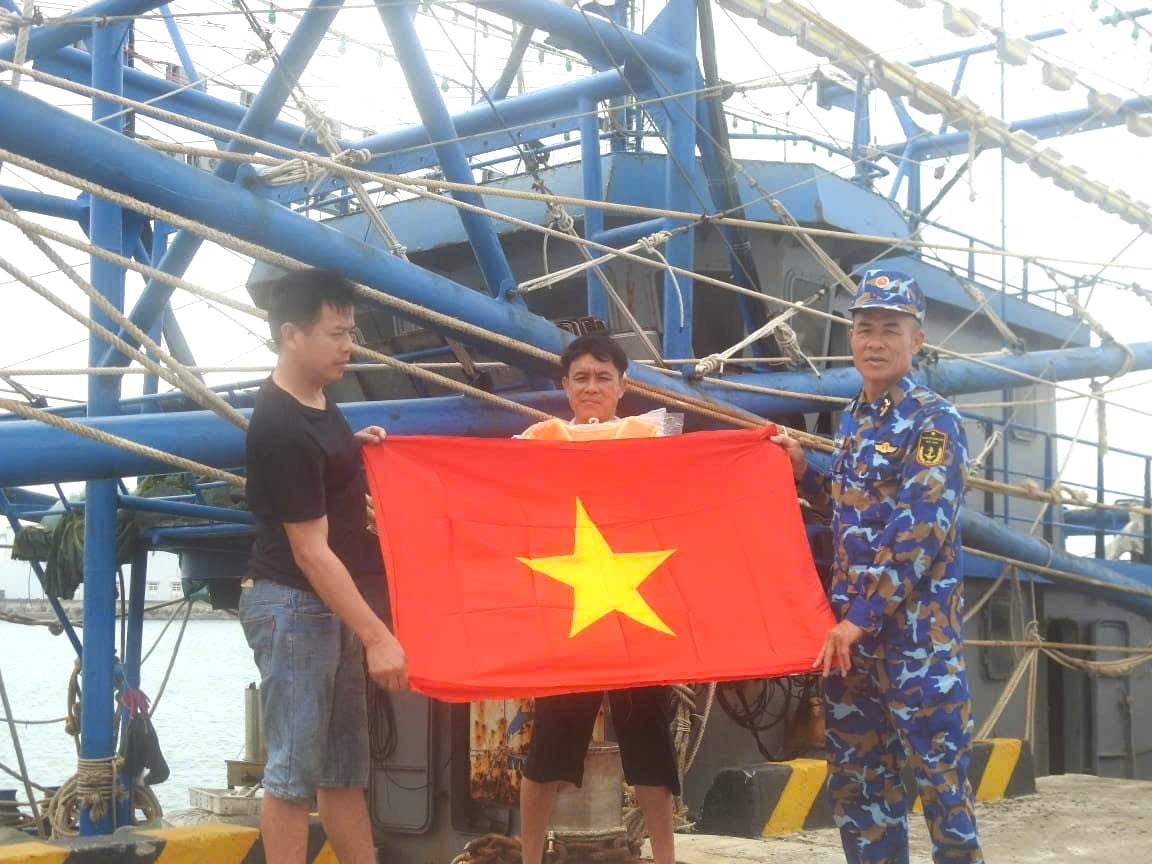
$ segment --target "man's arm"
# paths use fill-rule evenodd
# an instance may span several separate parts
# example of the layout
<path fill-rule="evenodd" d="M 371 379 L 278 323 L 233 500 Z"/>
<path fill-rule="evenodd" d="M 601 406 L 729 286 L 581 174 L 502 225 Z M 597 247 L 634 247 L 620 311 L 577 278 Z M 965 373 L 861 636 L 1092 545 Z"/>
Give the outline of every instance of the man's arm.
<path fill-rule="evenodd" d="M 872 566 L 861 574 L 859 594 L 853 601 L 844 619 L 871 633 L 878 633 L 885 617 L 893 615 L 938 556 L 944 541 L 955 524 L 962 499 L 967 457 L 963 431 L 958 417 L 952 410 L 927 417 L 903 464 L 900 489 L 894 511 L 875 545 L 877 551 Z M 940 449 L 939 458 L 935 456 L 937 445 Z"/>
<path fill-rule="evenodd" d="M 329 546 L 327 515 L 313 520 L 283 524 L 295 561 L 319 597 L 359 637 L 365 648 L 368 673 L 378 685 L 389 690 L 405 689 L 407 685 L 406 659 L 400 643 L 364 600 L 343 563 Z"/>

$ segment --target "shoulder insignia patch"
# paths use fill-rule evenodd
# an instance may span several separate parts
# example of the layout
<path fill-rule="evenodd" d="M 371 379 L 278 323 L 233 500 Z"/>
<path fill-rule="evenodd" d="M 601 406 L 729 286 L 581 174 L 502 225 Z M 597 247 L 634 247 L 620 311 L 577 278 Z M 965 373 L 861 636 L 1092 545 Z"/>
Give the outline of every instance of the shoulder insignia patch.
<path fill-rule="evenodd" d="M 916 462 L 926 467 L 933 467 L 943 463 L 948 440 L 948 434 L 942 431 L 929 429 L 922 432 L 919 437 L 916 448 Z"/>
<path fill-rule="evenodd" d="M 875 450 L 879 453 L 886 456 L 896 453 L 899 449 L 897 446 L 887 441 L 881 441 L 875 445 Z"/>

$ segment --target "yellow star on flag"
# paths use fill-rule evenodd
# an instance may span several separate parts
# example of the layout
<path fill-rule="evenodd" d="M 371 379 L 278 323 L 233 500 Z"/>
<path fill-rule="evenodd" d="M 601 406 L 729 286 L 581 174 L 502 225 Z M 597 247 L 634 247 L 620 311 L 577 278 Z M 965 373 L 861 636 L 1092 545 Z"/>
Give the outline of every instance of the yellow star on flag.
<path fill-rule="evenodd" d="M 573 588 L 574 602 L 570 638 L 575 636 L 593 623 L 612 612 L 618 612 L 646 626 L 669 635 L 676 636 L 638 592 L 638 588 L 676 549 L 618 553 L 613 551 L 587 513 L 581 500 L 577 497 L 574 548 L 572 555 L 532 559 L 517 557 L 519 561 L 532 569 Z"/>

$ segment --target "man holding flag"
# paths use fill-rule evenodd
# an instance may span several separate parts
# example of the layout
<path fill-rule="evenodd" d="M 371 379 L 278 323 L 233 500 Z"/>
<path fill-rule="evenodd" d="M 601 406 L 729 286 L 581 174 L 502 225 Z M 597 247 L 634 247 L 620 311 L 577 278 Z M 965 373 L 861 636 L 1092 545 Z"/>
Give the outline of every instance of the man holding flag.
<path fill-rule="evenodd" d="M 967 462 L 965 437 L 958 412 L 950 403 L 910 378 L 912 359 L 923 344 L 924 298 L 916 281 L 899 271 L 869 270 L 852 305 L 851 350 L 864 387 L 842 413 L 829 477 L 809 467 L 798 441 L 784 434 L 772 438 L 789 452 L 800 491 L 815 507 L 831 510 L 833 542 L 831 601 L 838 623 L 828 631 L 816 663 L 823 670 L 829 794 L 848 864 L 896 864 L 908 861 L 907 802 L 899 771 L 905 759 L 913 766 L 937 864 L 984 862 L 975 823 L 973 793 L 967 777 L 972 723 L 963 649 L 963 572 L 958 524 Z"/>
<path fill-rule="evenodd" d="M 634 786 L 650 837 L 655 864 L 674 864 L 673 799 L 681 791 L 670 725 L 670 698 L 666 687 L 651 686 L 608 691 L 611 714 L 627 782 Z M 536 697 L 534 727 L 520 788 L 521 832 L 524 864 L 541 864 L 549 816 L 562 782 L 581 786 L 585 757 L 604 695 L 602 691 Z M 624 391 L 623 378 L 629 360 L 621 348 L 607 333 L 592 333 L 574 339 L 561 357 L 562 384 L 575 419 L 569 424 L 554 420 L 534 424 L 519 438 L 580 440 L 585 437 L 656 437 L 663 430 L 656 424 L 637 417 L 622 421 L 615 414 Z"/>
<path fill-rule="evenodd" d="M 788 454 L 768 440 L 771 427 L 677 435 L 664 412 L 616 419 L 627 359 L 608 336 L 575 339 L 564 354 L 564 385 L 574 420 L 548 419 L 519 436 L 530 440 L 398 435 L 364 451 L 387 570 L 397 637 L 404 643 L 409 681 L 418 692 L 453 703 L 531 697 L 539 699 L 521 797 L 523 850 L 525 864 L 541 862 L 548 817 L 561 782 L 580 782 L 585 753 L 606 690 L 626 776 L 637 789 L 658 864 L 673 863 L 672 802 L 681 780 L 672 742 L 665 685 L 686 681 L 736 680 L 805 673 L 834 621 L 809 549 Z"/>

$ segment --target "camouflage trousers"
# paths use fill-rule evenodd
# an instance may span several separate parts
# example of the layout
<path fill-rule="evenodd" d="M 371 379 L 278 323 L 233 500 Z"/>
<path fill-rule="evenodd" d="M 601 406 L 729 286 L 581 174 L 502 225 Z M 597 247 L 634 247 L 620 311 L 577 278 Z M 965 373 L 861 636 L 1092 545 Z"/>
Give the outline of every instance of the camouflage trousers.
<path fill-rule="evenodd" d="M 957 862 L 984 864 L 976 828 L 972 789 L 966 777 L 971 746 L 970 700 L 961 654 L 947 656 L 914 649 L 888 658 L 872 658 L 853 653 L 853 667 L 845 677 L 836 672 L 824 681 L 829 796 L 848 864 L 908 864 L 907 802 L 899 772 L 906 761 L 913 768 L 933 847 L 933 860 L 938 864 Z"/>

